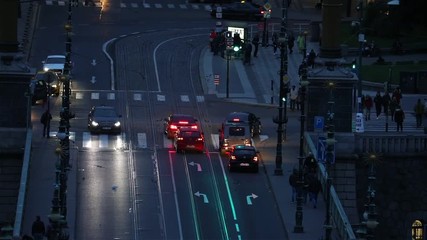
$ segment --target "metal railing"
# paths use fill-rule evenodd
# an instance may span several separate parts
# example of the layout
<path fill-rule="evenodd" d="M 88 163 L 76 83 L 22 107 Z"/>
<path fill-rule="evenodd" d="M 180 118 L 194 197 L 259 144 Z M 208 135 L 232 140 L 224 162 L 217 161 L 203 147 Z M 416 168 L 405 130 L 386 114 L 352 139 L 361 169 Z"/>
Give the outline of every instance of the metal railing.
<path fill-rule="evenodd" d="M 355 240 L 356 238 L 354 232 L 343 207 L 337 194 L 334 187 L 331 185 L 330 192 L 330 212 L 333 225 L 335 231 L 339 234 L 339 238 L 343 240 Z M 318 173 L 322 187 L 322 191 L 324 192 L 326 188 L 327 174 L 325 166 L 323 164 L 319 164 Z M 313 142 L 309 133 L 305 133 L 305 141 L 306 139 L 305 148 L 306 152 L 313 152 L 313 153 L 317 152 L 316 147 Z"/>
<path fill-rule="evenodd" d="M 427 156 L 427 134 L 420 134 L 408 135 L 396 134 L 378 135 L 378 133 L 360 133 L 355 135 L 355 152 L 358 153 L 380 153 L 385 156 L 389 155 L 396 156 Z"/>

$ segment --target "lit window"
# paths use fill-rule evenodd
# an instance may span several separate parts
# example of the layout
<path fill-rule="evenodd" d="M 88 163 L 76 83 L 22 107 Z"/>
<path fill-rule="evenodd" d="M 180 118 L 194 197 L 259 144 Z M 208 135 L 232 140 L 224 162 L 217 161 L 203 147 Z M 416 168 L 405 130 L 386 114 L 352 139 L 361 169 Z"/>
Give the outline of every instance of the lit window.
<path fill-rule="evenodd" d="M 415 220 L 412 225 L 412 239 L 415 240 L 421 240 L 425 239 L 422 237 L 424 236 L 423 231 L 423 223 L 419 220 Z"/>

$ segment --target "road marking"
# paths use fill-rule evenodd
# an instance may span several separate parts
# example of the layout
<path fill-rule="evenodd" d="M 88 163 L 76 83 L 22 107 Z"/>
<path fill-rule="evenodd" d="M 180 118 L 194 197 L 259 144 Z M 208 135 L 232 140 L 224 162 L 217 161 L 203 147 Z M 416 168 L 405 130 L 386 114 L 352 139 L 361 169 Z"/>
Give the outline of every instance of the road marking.
<path fill-rule="evenodd" d="M 109 144 L 108 146 L 108 135 L 104 134 L 100 134 L 102 135 L 99 135 L 99 148 L 108 148 Z"/>
<path fill-rule="evenodd" d="M 180 8 L 185 9 L 187 9 L 187 5 L 183 4 L 179 4 Z"/>
<path fill-rule="evenodd" d="M 172 9 L 175 8 L 174 4 L 167 4 L 168 8 Z"/>
<path fill-rule="evenodd" d="M 76 99 L 83 99 L 83 93 L 79 92 L 77 92 L 76 95 Z"/>
<path fill-rule="evenodd" d="M 107 95 L 107 99 L 110 100 L 115 100 L 115 93 L 108 93 Z"/>
<path fill-rule="evenodd" d="M 190 5 L 192 6 L 192 8 L 197 10 L 198 8 L 199 10 L 199 5 L 194 4 Z"/>
<path fill-rule="evenodd" d="M 142 99 L 142 94 L 138 93 L 135 93 L 133 97 L 135 101 L 141 101 Z"/>
<path fill-rule="evenodd" d="M 192 161 L 193 162 L 187 163 L 191 166 L 197 166 L 197 171 L 200 172 L 202 171 L 201 165 L 198 163 L 196 163 Z"/>
<path fill-rule="evenodd" d="M 165 95 L 159 95 L 158 93 L 157 98 L 157 100 L 160 101 L 165 101 Z"/>
<path fill-rule="evenodd" d="M 203 201 L 205 204 L 209 203 L 208 199 L 206 194 L 201 193 L 198 191 L 195 193 L 193 194 L 196 195 L 198 197 L 203 197 Z"/>
<path fill-rule="evenodd" d="M 122 8 L 126 8 L 127 7 L 125 3 L 120 3 L 120 7 Z"/>
<path fill-rule="evenodd" d="M 138 4 L 136 3 L 131 3 L 131 7 L 134 8 L 138 8 Z"/>
<path fill-rule="evenodd" d="M 166 135 L 164 133 L 163 135 L 163 147 L 166 148 L 170 149 L 173 148 L 173 143 L 171 139 L 168 139 Z"/>
<path fill-rule="evenodd" d="M 267 135 L 259 135 L 260 142 L 262 142 L 268 139 L 270 137 Z"/>
<path fill-rule="evenodd" d="M 92 146 L 91 134 L 88 132 L 83 132 L 83 148 L 91 148 Z"/>
<path fill-rule="evenodd" d="M 253 193 L 251 194 L 246 196 L 246 201 L 248 205 L 252 205 L 252 201 L 251 198 L 254 199 L 258 197 L 258 196 Z"/>
<path fill-rule="evenodd" d="M 143 149 L 147 148 L 147 140 L 146 133 L 139 133 L 137 134 L 138 144 L 138 148 L 143 148 Z"/>
<path fill-rule="evenodd" d="M 162 5 L 158 3 L 154 4 L 155 6 L 155 8 L 162 8 Z"/>
<path fill-rule="evenodd" d="M 94 99 L 98 100 L 99 98 L 99 93 L 93 92 L 95 93 L 91 93 L 91 99 Z"/>
<path fill-rule="evenodd" d="M 189 102 L 190 100 L 189 101 L 189 96 L 187 95 L 181 95 L 180 97 L 182 102 Z"/>
<path fill-rule="evenodd" d="M 199 102 L 204 102 L 204 96 L 196 96 L 196 101 Z"/>
<path fill-rule="evenodd" d="M 151 7 L 150 4 L 146 3 L 143 4 L 144 8 L 150 8 Z"/>
<path fill-rule="evenodd" d="M 219 134 L 211 134 L 212 143 L 214 147 L 214 149 L 219 149 Z"/>

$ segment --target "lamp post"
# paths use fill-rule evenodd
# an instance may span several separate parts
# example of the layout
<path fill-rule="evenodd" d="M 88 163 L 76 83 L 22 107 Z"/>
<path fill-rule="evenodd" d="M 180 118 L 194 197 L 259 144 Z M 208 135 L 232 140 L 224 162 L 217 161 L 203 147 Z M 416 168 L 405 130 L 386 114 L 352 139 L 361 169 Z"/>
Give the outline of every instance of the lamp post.
<path fill-rule="evenodd" d="M 333 91 L 335 87 L 335 82 L 329 81 L 327 86 L 329 89 L 329 99 L 328 103 L 329 107 L 327 119 L 327 124 L 326 155 L 326 161 L 325 159 L 326 166 L 326 170 L 327 178 L 325 194 L 326 192 L 326 211 L 324 227 L 325 229 L 325 240 L 331 240 L 331 235 L 332 227 L 330 209 L 331 199 L 330 192 L 332 179 L 330 176 L 330 166 L 334 163 L 335 159 L 335 140 L 334 133 L 335 135 L 334 124 L 334 102 Z"/>
<path fill-rule="evenodd" d="M 276 175 L 283 175 L 282 162 L 282 139 L 284 130 L 283 129 L 283 125 L 287 123 L 286 108 L 287 94 L 288 90 L 287 71 L 288 64 L 287 53 L 287 36 L 286 32 L 287 16 L 287 4 L 285 4 L 285 0 L 282 0 L 282 14 L 281 29 L 279 37 L 280 50 L 281 62 L 280 70 L 279 93 L 279 98 L 278 117 L 273 120 L 274 122 L 278 124 L 277 133 L 276 160 L 276 167 L 274 173 Z"/>
<path fill-rule="evenodd" d="M 70 98 L 71 92 L 70 85 L 71 57 L 71 46 L 72 24 L 71 20 L 72 12 L 72 1 L 69 1 L 68 6 L 68 15 L 67 22 L 64 27 L 66 32 L 66 57 L 64 67 L 62 102 L 62 107 L 60 113 L 60 122 L 57 136 L 60 141 L 59 146 L 56 150 L 59 157 L 56 166 L 56 172 L 54 196 L 52 202 L 51 214 L 49 215 L 49 219 L 52 223 L 53 231 L 55 236 L 54 240 L 68 240 L 69 238 L 67 219 L 67 184 L 68 172 L 70 168 L 70 144 L 69 137 L 70 119 L 75 116 L 70 112 Z"/>
<path fill-rule="evenodd" d="M 303 64 L 300 82 L 301 92 L 301 105 L 300 128 L 300 141 L 298 163 L 298 182 L 297 201 L 295 217 L 295 221 L 294 232 L 297 233 L 303 233 L 304 229 L 302 224 L 303 218 L 303 193 L 302 195 L 304 182 L 303 173 L 303 160 L 305 159 L 304 154 L 304 146 L 305 112 L 305 102 L 306 86 L 308 85 L 307 76 L 307 64 L 304 57 L 302 64 Z"/>
<path fill-rule="evenodd" d="M 357 231 L 358 235 L 361 239 L 366 239 L 371 240 L 375 239 L 375 233 L 374 231 L 378 224 L 379 224 L 376 218 L 377 214 L 376 212 L 375 195 L 376 192 L 373 185 L 376 179 L 374 166 L 376 165 L 379 160 L 379 156 L 375 154 L 368 154 L 364 157 L 369 167 L 368 180 L 368 186 L 366 198 L 365 209 L 362 219 L 363 219 L 362 223 Z"/>
<path fill-rule="evenodd" d="M 363 47 L 365 40 L 365 36 L 363 32 L 362 25 L 363 20 L 364 22 L 363 15 L 363 0 L 359 0 L 359 3 L 357 9 L 359 12 L 359 32 L 358 36 L 359 46 L 359 50 L 358 69 L 357 68 L 358 76 L 358 85 L 357 83 L 358 89 L 358 100 L 357 98 L 358 106 L 358 112 L 362 114 L 362 82 L 361 71 L 362 65 Z"/>

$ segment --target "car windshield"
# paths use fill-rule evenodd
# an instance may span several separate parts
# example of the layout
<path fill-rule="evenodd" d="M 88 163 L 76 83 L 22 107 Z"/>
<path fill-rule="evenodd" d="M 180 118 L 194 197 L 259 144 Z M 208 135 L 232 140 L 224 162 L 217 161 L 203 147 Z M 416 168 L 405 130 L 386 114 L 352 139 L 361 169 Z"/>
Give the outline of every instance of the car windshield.
<path fill-rule="evenodd" d="M 96 109 L 94 112 L 94 116 L 97 117 L 116 117 L 117 115 L 113 109 Z"/>
<path fill-rule="evenodd" d="M 55 57 L 50 57 L 52 58 L 47 58 L 45 63 L 50 64 L 64 64 L 65 62 L 65 58 Z"/>
<path fill-rule="evenodd" d="M 232 136 L 245 136 L 245 128 L 243 127 L 229 127 L 229 135 Z"/>

